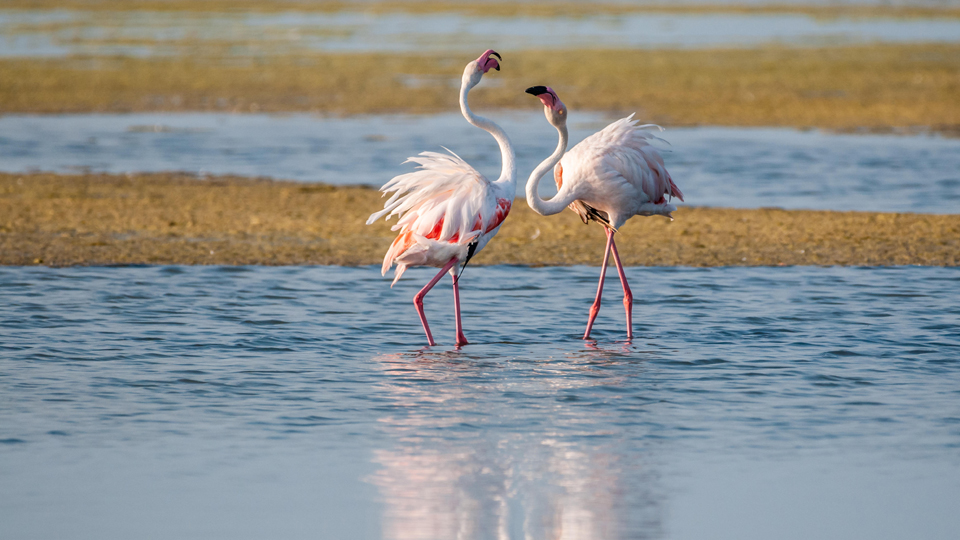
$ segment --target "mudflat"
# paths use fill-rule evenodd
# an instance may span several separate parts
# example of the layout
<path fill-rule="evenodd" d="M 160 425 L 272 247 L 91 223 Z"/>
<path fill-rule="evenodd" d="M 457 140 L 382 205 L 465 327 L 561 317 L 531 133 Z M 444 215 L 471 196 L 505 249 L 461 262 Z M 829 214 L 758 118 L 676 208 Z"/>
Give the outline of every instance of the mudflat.
<path fill-rule="evenodd" d="M 368 215 L 382 207 L 381 194 L 373 188 L 345 187 L 232 177 L 199 178 L 177 173 L 122 175 L 62 175 L 38 173 L 34 174 L 0 174 L 0 265 L 200 264 L 265 265 L 319 264 L 352 265 L 379 264 L 395 234 L 389 229 L 394 221 L 364 225 Z M 663 217 L 633 218 L 617 235 L 620 252 L 626 265 L 734 266 L 739 265 L 960 265 L 960 215 L 710 208 L 681 206 L 672 222 Z M 570 211 L 549 217 L 538 216 L 519 198 L 496 239 L 475 259 L 475 264 L 564 265 L 600 263 L 605 235 L 597 224 L 585 225 Z"/>
<path fill-rule="evenodd" d="M 876 45 L 801 49 L 785 48 L 682 50 L 566 50 L 559 60 L 553 51 L 504 51 L 504 71 L 491 76 L 498 84 L 478 87 L 470 97 L 474 107 L 535 109 L 524 89 L 537 83 L 555 87 L 570 109 L 636 113 L 642 120 L 671 126 L 696 125 L 814 127 L 838 130 L 888 131 L 905 128 L 960 133 L 960 44 L 926 44 L 922 45 Z M 409 84 L 409 80 L 456 80 L 464 62 L 463 57 L 369 53 L 281 55 L 276 57 L 230 58 L 227 44 L 184 45 L 197 53 L 167 58 L 95 57 L 0 59 L 0 113 L 59 113 L 158 111 L 313 112 L 326 114 L 427 113 L 457 110 L 457 94 L 445 84 Z"/>

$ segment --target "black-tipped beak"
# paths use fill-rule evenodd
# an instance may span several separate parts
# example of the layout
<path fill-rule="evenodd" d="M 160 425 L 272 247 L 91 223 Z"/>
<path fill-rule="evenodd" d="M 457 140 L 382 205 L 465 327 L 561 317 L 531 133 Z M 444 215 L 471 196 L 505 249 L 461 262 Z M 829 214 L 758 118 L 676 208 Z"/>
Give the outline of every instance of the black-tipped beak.
<path fill-rule="evenodd" d="M 525 92 L 532 95 L 537 96 L 542 95 L 540 94 L 548 93 L 547 87 L 543 86 L 535 86 L 528 88 Z"/>
<path fill-rule="evenodd" d="M 495 51 L 491 50 L 490 49 L 489 56 L 494 56 L 499 60 L 494 67 L 495 71 L 500 71 L 500 67 L 499 63 L 502 62 L 502 58 L 500 54 Z"/>

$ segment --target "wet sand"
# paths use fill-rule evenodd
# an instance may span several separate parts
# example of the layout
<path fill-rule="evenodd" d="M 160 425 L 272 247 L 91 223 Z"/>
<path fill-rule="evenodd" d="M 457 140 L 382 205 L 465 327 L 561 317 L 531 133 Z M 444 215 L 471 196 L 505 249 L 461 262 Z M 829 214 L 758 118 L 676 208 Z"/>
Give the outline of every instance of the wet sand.
<path fill-rule="evenodd" d="M 92 175 L 0 174 L 0 265 L 213 264 L 239 265 L 250 264 L 281 265 L 314 264 L 358 265 L 379 264 L 393 236 L 386 221 L 367 227 L 364 220 L 383 205 L 379 192 L 373 189 L 227 177 L 199 179 L 185 174 Z M 960 215 L 943 215 L 681 207 L 672 222 L 660 217 L 634 218 L 622 229 L 617 241 L 625 265 L 735 266 L 740 265 L 960 265 Z M 498 236 L 475 260 L 477 264 L 563 265 L 582 264 L 599 265 L 604 235 L 597 225 L 583 225 L 571 211 L 547 218 L 535 214 L 519 199 Z"/>
<path fill-rule="evenodd" d="M 812 127 L 845 131 L 927 130 L 960 134 L 960 81 L 960 44 L 936 45 L 877 45 L 799 49 L 787 48 L 684 50 L 566 50 L 560 58 L 552 51 L 504 52 L 504 69 L 470 94 L 473 107 L 535 110 L 538 104 L 522 91 L 532 84 L 547 84 L 557 89 L 570 109 L 638 114 L 642 120 L 675 127 L 692 125 Z M 196 54 L 163 58 L 94 57 L 0 59 L 0 113 L 56 113 L 165 111 L 312 112 L 325 114 L 428 113 L 457 111 L 456 83 L 464 63 L 463 55 L 345 54 L 298 54 L 238 59 L 229 55 L 230 44 L 182 44 Z"/>

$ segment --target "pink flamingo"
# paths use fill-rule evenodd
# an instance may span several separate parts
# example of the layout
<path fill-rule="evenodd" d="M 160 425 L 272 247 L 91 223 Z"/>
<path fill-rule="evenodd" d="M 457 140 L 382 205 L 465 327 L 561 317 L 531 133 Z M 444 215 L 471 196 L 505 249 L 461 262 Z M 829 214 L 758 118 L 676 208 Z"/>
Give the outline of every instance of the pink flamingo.
<path fill-rule="evenodd" d="M 556 150 L 531 173 L 526 186 L 527 202 L 533 210 L 544 216 L 557 214 L 567 207 L 576 212 L 585 223 L 596 221 L 606 229 L 607 239 L 596 298 L 590 310 L 584 339 L 588 339 L 600 306 L 605 274 L 609 255 L 612 251 L 624 293 L 628 339 L 633 338 L 632 323 L 633 297 L 614 240 L 614 235 L 627 220 L 636 215 L 662 215 L 671 218 L 676 207 L 668 203 L 665 197 L 676 197 L 683 201 L 683 195 L 666 171 L 662 157 L 650 141 L 663 140 L 643 130 L 656 125 L 636 125 L 632 115 L 612 123 L 602 130 L 586 138 L 564 155 L 568 140 L 566 107 L 550 87 L 534 86 L 525 91 L 537 97 L 544 103 L 546 119 L 558 130 L 560 137 Z M 538 196 L 538 187 L 543 175 L 555 165 L 554 177 L 559 192 L 547 202 Z"/>
<path fill-rule="evenodd" d="M 386 253 L 382 268 L 383 275 L 396 263 L 394 285 L 409 266 L 430 266 L 442 268 L 437 275 L 413 297 L 414 303 L 430 345 L 435 345 L 423 308 L 423 298 L 448 271 L 453 279 L 456 326 L 456 346 L 468 344 L 462 329 L 457 272 L 495 236 L 510 210 L 516 187 L 515 152 L 505 132 L 492 121 L 474 114 L 467 104 L 468 93 L 491 68 L 499 70 L 500 55 L 488 49 L 478 59 L 467 64 L 462 75 L 460 94 L 460 110 L 468 122 L 490 133 L 498 143 L 502 156 L 502 170 L 499 178 L 493 182 L 487 179 L 453 152 L 449 155 L 433 152 L 424 152 L 406 161 L 419 164 L 419 170 L 394 177 L 381 188 L 383 193 L 394 192 L 380 212 L 372 214 L 366 223 L 370 224 L 382 217 L 398 216 L 398 221 L 391 229 L 401 231 Z"/>

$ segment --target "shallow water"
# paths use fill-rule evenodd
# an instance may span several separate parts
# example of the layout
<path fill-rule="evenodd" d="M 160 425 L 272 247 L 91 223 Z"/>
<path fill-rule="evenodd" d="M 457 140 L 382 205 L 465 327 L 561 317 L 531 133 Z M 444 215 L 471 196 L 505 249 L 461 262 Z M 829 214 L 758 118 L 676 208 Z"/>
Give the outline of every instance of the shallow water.
<path fill-rule="evenodd" d="M 490 178 L 499 177 L 500 154 L 490 135 L 467 124 L 459 114 L 367 116 L 336 118 L 300 115 L 185 114 L 69 115 L 17 115 L 0 117 L 0 171 L 17 172 L 39 170 L 63 172 L 102 171 L 115 173 L 176 170 L 202 174 L 234 174 L 337 184 L 381 185 L 394 176 L 413 169 L 400 163 L 423 150 L 441 151 L 441 145 L 452 149 Z M 960 211 L 960 140 L 927 135 L 847 135 L 787 129 L 707 128 L 671 128 L 659 135 L 671 143 L 663 146 L 667 166 L 689 203 L 697 206 L 807 208 L 812 209 L 952 213 Z M 526 175 L 555 148 L 557 135 L 538 110 L 525 113 L 495 111 L 488 114 L 503 126 L 516 145 L 520 179 L 517 192 L 522 195 Z M 575 143 L 614 120 L 599 114 L 578 112 L 571 115 L 571 143 Z M 542 183 L 544 196 L 555 193 L 551 177 Z"/>
<path fill-rule="evenodd" d="M 427 349 L 410 298 L 432 271 L 415 268 L 392 290 L 376 268 L 292 267 L 1 268 L 0 276 L 0 536 L 4 538 L 672 538 L 953 538 L 960 524 L 954 509 L 960 486 L 960 270 L 940 268 L 628 268 L 637 300 L 637 339 L 626 344 L 615 272 L 591 343 L 578 340 L 594 287 L 597 269 L 595 268 L 468 267 L 462 282 L 466 332 L 474 345 L 452 349 L 451 296 L 446 280 L 427 299 L 427 311 L 441 346 Z"/>
<path fill-rule="evenodd" d="M 200 47 L 227 45 L 227 55 L 285 54 L 308 51 L 345 52 L 428 52 L 473 51 L 493 47 L 505 51 L 551 48 L 683 48 L 755 46 L 773 43 L 804 46 L 883 42 L 957 42 L 960 38 L 960 19 L 889 18 L 816 18 L 804 15 L 674 14 L 640 13 L 611 16 L 561 17 L 474 17 L 448 13 L 419 14 L 354 12 L 325 13 L 217 14 L 165 12 L 86 12 L 59 10 L 42 12 L 7 10 L 0 13 L 0 57 L 56 57 L 74 54 L 99 55 L 156 56 L 186 54 Z"/>

